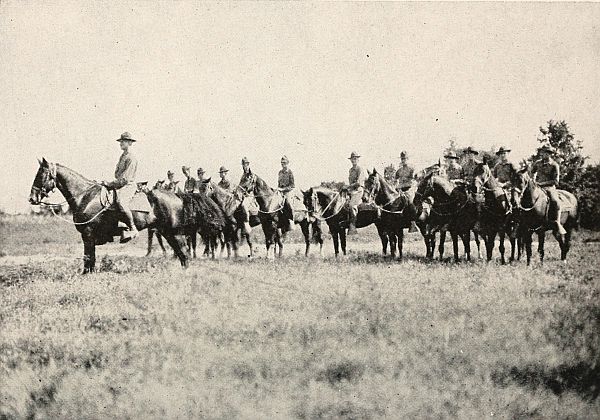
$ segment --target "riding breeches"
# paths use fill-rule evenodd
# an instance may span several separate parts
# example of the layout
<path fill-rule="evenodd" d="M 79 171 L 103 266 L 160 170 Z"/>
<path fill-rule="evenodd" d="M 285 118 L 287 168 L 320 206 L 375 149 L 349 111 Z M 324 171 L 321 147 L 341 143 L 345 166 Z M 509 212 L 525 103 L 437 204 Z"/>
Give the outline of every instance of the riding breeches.
<path fill-rule="evenodd" d="M 550 201 L 550 204 L 548 212 L 548 219 L 553 220 L 560 220 L 560 199 L 558 191 L 555 186 L 548 186 L 543 188 L 547 194 Z"/>

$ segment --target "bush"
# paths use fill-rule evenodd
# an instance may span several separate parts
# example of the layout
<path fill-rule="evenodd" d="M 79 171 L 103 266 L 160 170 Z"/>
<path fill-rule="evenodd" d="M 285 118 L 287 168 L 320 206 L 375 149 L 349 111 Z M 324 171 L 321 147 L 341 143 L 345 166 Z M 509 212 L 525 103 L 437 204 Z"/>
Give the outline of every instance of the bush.
<path fill-rule="evenodd" d="M 580 209 L 581 225 L 586 228 L 598 230 L 600 229 L 600 165 L 596 165 L 594 166 L 588 166 L 583 173 L 580 179 L 579 186 L 579 194 L 578 194 Z"/>

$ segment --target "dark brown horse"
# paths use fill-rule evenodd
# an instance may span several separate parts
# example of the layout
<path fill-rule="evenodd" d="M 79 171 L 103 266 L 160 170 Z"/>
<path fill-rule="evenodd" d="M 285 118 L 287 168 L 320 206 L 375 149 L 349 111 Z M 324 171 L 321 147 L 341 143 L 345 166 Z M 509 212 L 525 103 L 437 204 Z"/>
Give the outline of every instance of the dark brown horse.
<path fill-rule="evenodd" d="M 417 209 L 418 219 L 423 219 L 425 205 L 427 201 L 431 202 L 429 211 L 428 220 L 429 227 L 427 235 L 432 236 L 436 231 L 440 231 L 440 242 L 439 247 L 440 259 L 444 258 L 443 253 L 446 230 L 450 232 L 453 243 L 454 258 L 457 263 L 459 261 L 458 244 L 458 237 L 462 239 L 467 261 L 470 261 L 470 234 L 477 217 L 476 203 L 469 192 L 462 186 L 457 187 L 445 178 L 431 173 L 422 179 L 417 188 L 414 203 Z M 435 240 L 433 235 L 433 244 Z"/>
<path fill-rule="evenodd" d="M 370 203 L 374 203 L 379 209 L 380 215 L 379 219 L 376 223 L 380 232 L 380 238 L 383 234 L 389 239 L 391 255 L 395 257 L 397 247 L 399 260 L 403 257 L 403 247 L 404 229 L 410 227 L 411 221 L 416 220 L 416 209 L 412 201 L 412 194 L 403 192 L 398 192 L 393 185 L 374 169 L 366 179 L 363 197 L 363 201 Z"/>
<path fill-rule="evenodd" d="M 305 217 L 297 214 L 287 198 L 283 193 L 268 186 L 265 181 L 256 175 L 251 173 L 245 179 L 245 183 L 238 186 L 248 194 L 248 198 L 254 197 L 259 206 L 258 215 L 265 237 L 267 256 L 272 245 L 275 254 L 278 247 L 278 254 L 281 258 L 283 251 L 283 244 L 285 235 L 289 226 L 287 221 L 292 220 L 300 225 L 305 241 L 305 255 L 308 255 L 310 244 L 310 225 L 313 224 L 313 238 L 319 243 L 322 249 L 322 241 L 320 233 L 320 225 L 318 221 L 310 218 L 307 210 Z"/>
<path fill-rule="evenodd" d="M 29 201 L 33 204 L 39 204 L 48 194 L 56 188 L 61 192 L 68 202 L 73 215 L 73 222 L 76 228 L 81 234 L 84 245 L 84 268 L 83 273 L 95 272 L 95 246 L 104 244 L 113 240 L 119 233 L 118 222 L 124 220 L 120 212 L 113 210 L 112 206 L 105 189 L 100 185 L 85 178 L 71 169 L 59 164 L 50 163 L 43 159 L 35 176 L 31 190 Z M 146 194 L 152 211 L 147 212 L 133 211 L 134 222 L 139 231 L 154 226 L 173 248 L 183 267 L 187 267 L 187 257 L 185 251 L 185 238 L 180 236 L 186 232 L 181 223 L 183 212 L 183 201 L 173 193 L 158 190 L 154 190 Z"/>
<path fill-rule="evenodd" d="M 350 212 L 349 201 L 349 193 L 345 190 L 337 191 L 321 186 L 316 186 L 302 192 L 305 205 L 308 211 L 309 215 L 317 220 L 326 222 L 333 240 L 334 250 L 335 256 L 338 257 L 340 248 L 344 256 L 346 253 L 346 240 L 349 216 Z M 359 211 L 357 216 L 356 225 L 357 228 L 365 227 L 377 221 L 377 213 L 374 209 L 371 211 L 361 210 L 359 205 Z M 387 235 L 384 247 L 385 251 L 387 244 Z"/>
<path fill-rule="evenodd" d="M 223 246 L 226 246 L 227 252 L 228 259 L 232 249 L 235 257 L 238 255 L 238 233 L 246 239 L 250 252 L 249 256 L 253 256 L 253 247 L 250 236 L 251 230 L 251 226 L 249 219 L 247 206 L 241 191 L 237 189 L 232 193 L 220 187 L 209 178 L 202 181 L 199 188 L 201 193 L 209 197 L 218 205 L 225 215 L 226 221 L 226 226 L 224 230 L 224 240 L 221 249 L 223 252 Z"/>
<path fill-rule="evenodd" d="M 579 225 L 578 201 L 572 193 L 562 190 L 558 190 L 561 203 L 561 222 L 567 233 L 563 235 L 559 234 L 554 221 L 549 218 L 550 201 L 546 192 L 530 176 L 526 168 L 513 174 L 511 181 L 518 195 L 519 219 L 519 227 L 524 239 L 528 265 L 530 264 L 532 251 L 532 236 L 535 231 L 538 236 L 538 250 L 541 262 L 543 262 L 544 254 L 545 232 L 550 229 L 558 242 L 561 252 L 561 260 L 565 261 L 570 248 L 573 229 L 577 229 Z"/>
<path fill-rule="evenodd" d="M 513 209 L 511 198 L 494 177 L 487 163 L 480 163 L 475 168 L 473 174 L 473 186 L 476 192 L 476 197 L 483 197 L 483 203 L 481 203 L 480 219 L 481 229 L 480 233 L 484 240 L 486 247 L 486 253 L 487 261 L 491 261 L 492 257 L 496 234 L 499 236 L 499 249 L 501 257 L 501 263 L 505 265 L 505 249 L 504 242 L 507 234 L 511 245 L 511 255 L 509 261 L 515 260 L 515 252 L 517 249 L 515 236 L 517 228 L 516 209 Z"/>

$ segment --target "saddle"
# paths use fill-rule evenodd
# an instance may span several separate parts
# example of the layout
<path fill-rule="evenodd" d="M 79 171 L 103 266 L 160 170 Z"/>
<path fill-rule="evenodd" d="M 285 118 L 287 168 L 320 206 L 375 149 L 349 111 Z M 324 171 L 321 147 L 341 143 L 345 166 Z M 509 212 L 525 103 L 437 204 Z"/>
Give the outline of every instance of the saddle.
<path fill-rule="evenodd" d="M 152 208 L 146 194 L 142 192 L 137 191 L 132 198 L 128 204 L 129 208 L 133 211 L 148 213 L 152 211 Z M 110 188 L 110 190 L 103 186 L 100 195 L 100 200 L 102 204 L 110 210 L 116 211 L 118 209 L 116 204 L 117 200 L 116 194 L 116 190 Z"/>

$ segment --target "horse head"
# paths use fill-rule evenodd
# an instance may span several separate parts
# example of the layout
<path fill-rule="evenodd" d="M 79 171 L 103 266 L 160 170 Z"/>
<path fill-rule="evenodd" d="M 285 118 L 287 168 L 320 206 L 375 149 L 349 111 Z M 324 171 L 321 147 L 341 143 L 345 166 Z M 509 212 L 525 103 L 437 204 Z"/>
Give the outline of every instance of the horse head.
<path fill-rule="evenodd" d="M 489 182 L 493 179 L 493 177 L 490 169 L 486 162 L 477 164 L 473 172 L 473 179 L 471 187 L 475 189 L 476 194 L 479 195 L 483 187 Z"/>
<path fill-rule="evenodd" d="M 369 175 L 365 181 L 365 185 L 362 200 L 365 202 L 370 203 L 374 202 L 376 197 L 380 190 L 381 184 L 381 178 L 379 174 L 375 168 L 374 168 L 372 172 L 369 172 Z"/>
<path fill-rule="evenodd" d="M 166 181 L 167 180 L 157 180 L 153 188 L 156 189 L 164 189 L 165 186 L 164 185 Z"/>
<path fill-rule="evenodd" d="M 303 203 L 307 209 L 310 215 L 318 212 L 320 208 L 319 204 L 317 190 L 312 187 L 305 191 L 301 191 L 303 196 Z"/>
<path fill-rule="evenodd" d="M 56 165 L 48 162 L 44 157 L 41 161 L 38 158 L 39 165 L 40 165 L 33 182 L 29 198 L 29 202 L 34 205 L 40 204 L 41 201 L 51 192 L 56 188 Z"/>
<path fill-rule="evenodd" d="M 137 182 L 136 185 L 136 192 L 141 192 L 145 193 L 149 191 L 148 186 L 148 181 L 143 181 L 145 182 Z"/>
<path fill-rule="evenodd" d="M 209 179 L 204 179 L 200 180 L 199 186 L 198 189 L 201 194 L 207 195 L 211 195 L 214 191 L 215 187 L 213 182 L 211 182 L 211 178 L 207 178 Z"/>

